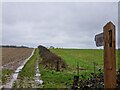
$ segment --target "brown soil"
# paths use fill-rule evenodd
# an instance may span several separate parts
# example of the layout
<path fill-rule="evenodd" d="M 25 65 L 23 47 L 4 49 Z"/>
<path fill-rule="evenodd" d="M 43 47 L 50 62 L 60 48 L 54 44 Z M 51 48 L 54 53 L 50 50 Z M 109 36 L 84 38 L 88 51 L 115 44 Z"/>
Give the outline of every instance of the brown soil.
<path fill-rule="evenodd" d="M 28 48 L 2 48 L 2 64 L 3 68 L 5 68 L 9 69 L 16 70 L 18 66 L 22 65 L 21 64 L 22 62 L 23 64 L 24 60 L 30 56 L 33 50 L 34 49 Z"/>

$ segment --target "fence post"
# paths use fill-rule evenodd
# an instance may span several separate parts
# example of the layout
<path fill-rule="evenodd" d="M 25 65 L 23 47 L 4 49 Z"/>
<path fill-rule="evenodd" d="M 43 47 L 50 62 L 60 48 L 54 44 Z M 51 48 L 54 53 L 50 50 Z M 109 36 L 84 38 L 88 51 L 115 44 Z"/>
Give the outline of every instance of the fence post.
<path fill-rule="evenodd" d="M 114 26 L 112 22 L 107 23 L 103 28 L 104 36 L 104 86 L 105 90 L 107 88 L 116 88 L 116 51 L 115 36 L 115 24 Z"/>
<path fill-rule="evenodd" d="M 59 64 L 59 60 L 57 60 L 56 67 L 56 71 L 60 71 Z"/>

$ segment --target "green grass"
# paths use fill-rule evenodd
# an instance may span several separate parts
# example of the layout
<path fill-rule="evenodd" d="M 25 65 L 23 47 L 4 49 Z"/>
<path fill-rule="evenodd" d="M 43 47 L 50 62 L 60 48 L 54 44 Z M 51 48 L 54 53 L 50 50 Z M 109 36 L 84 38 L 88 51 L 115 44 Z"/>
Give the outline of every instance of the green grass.
<path fill-rule="evenodd" d="M 44 82 L 43 86 L 44 84 L 44 88 L 64 88 L 68 86 L 71 86 L 72 82 L 72 77 L 73 79 L 74 74 L 70 74 L 65 72 L 57 72 L 53 70 L 43 69 L 42 65 L 41 67 L 40 65 L 40 70 L 42 78 L 42 79 Z"/>
<path fill-rule="evenodd" d="M 51 49 L 51 51 L 62 57 L 64 59 L 69 66 L 70 64 L 70 67 L 75 67 L 78 61 L 80 66 L 85 68 L 89 70 L 93 70 L 93 65 L 94 67 L 93 62 L 94 62 L 96 63 L 98 68 L 103 68 L 104 60 L 104 51 L 101 49 Z M 116 65 L 118 66 L 118 49 L 116 52 L 116 61 L 117 61 Z"/>
<path fill-rule="evenodd" d="M 57 72 L 54 70 L 52 70 L 44 69 L 42 65 L 41 64 L 39 68 L 40 70 L 42 79 L 44 82 L 43 86 L 44 85 L 43 89 L 44 88 L 71 88 L 73 83 L 73 79 L 76 74 L 74 72 L 66 71 L 68 70 L 61 72 Z M 88 73 L 86 72 L 85 71 L 83 75 L 82 73 L 83 77 L 80 77 L 80 79 L 85 79 L 87 77 Z"/>
<path fill-rule="evenodd" d="M 65 61 L 70 67 L 74 68 L 78 65 L 76 64 L 79 63 L 80 67 L 87 69 L 88 71 L 92 71 L 94 67 L 93 63 L 95 62 L 95 63 L 99 65 L 96 67 L 100 68 L 104 68 L 102 67 L 103 65 L 103 50 L 99 50 L 95 49 L 97 50 L 93 49 L 51 49 L 51 51 L 62 57 Z"/>
<path fill-rule="evenodd" d="M 8 80 L 13 72 L 13 70 L 5 69 L 3 69 L 2 72 L 2 83 L 3 85 L 7 83 Z"/>

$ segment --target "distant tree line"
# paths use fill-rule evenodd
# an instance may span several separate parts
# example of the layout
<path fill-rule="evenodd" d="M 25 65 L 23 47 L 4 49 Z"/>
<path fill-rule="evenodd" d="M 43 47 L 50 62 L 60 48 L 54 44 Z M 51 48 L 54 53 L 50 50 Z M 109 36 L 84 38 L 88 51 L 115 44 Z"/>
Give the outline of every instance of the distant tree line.
<path fill-rule="evenodd" d="M 22 46 L 10 45 L 0 45 L 0 47 L 5 48 L 30 48 L 26 46 Z"/>

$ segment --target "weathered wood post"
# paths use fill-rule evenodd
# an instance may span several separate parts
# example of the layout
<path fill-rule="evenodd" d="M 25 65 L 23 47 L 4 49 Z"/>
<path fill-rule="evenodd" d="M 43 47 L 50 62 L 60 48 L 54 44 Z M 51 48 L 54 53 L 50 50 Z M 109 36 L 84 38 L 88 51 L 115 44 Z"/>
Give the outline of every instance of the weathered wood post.
<path fill-rule="evenodd" d="M 96 46 L 104 46 L 104 88 L 106 89 L 110 88 L 109 89 L 111 88 L 113 88 L 111 89 L 116 88 L 116 44 L 114 43 L 116 43 L 115 39 L 116 41 L 115 34 L 115 25 L 111 22 L 107 23 L 103 28 L 103 33 L 98 34 L 95 36 Z"/>
<path fill-rule="evenodd" d="M 115 25 L 111 22 L 107 23 L 103 28 L 104 36 L 104 88 L 116 88 L 116 51 L 115 36 Z"/>
<path fill-rule="evenodd" d="M 57 60 L 56 67 L 56 71 L 60 71 L 59 64 L 59 60 Z"/>

